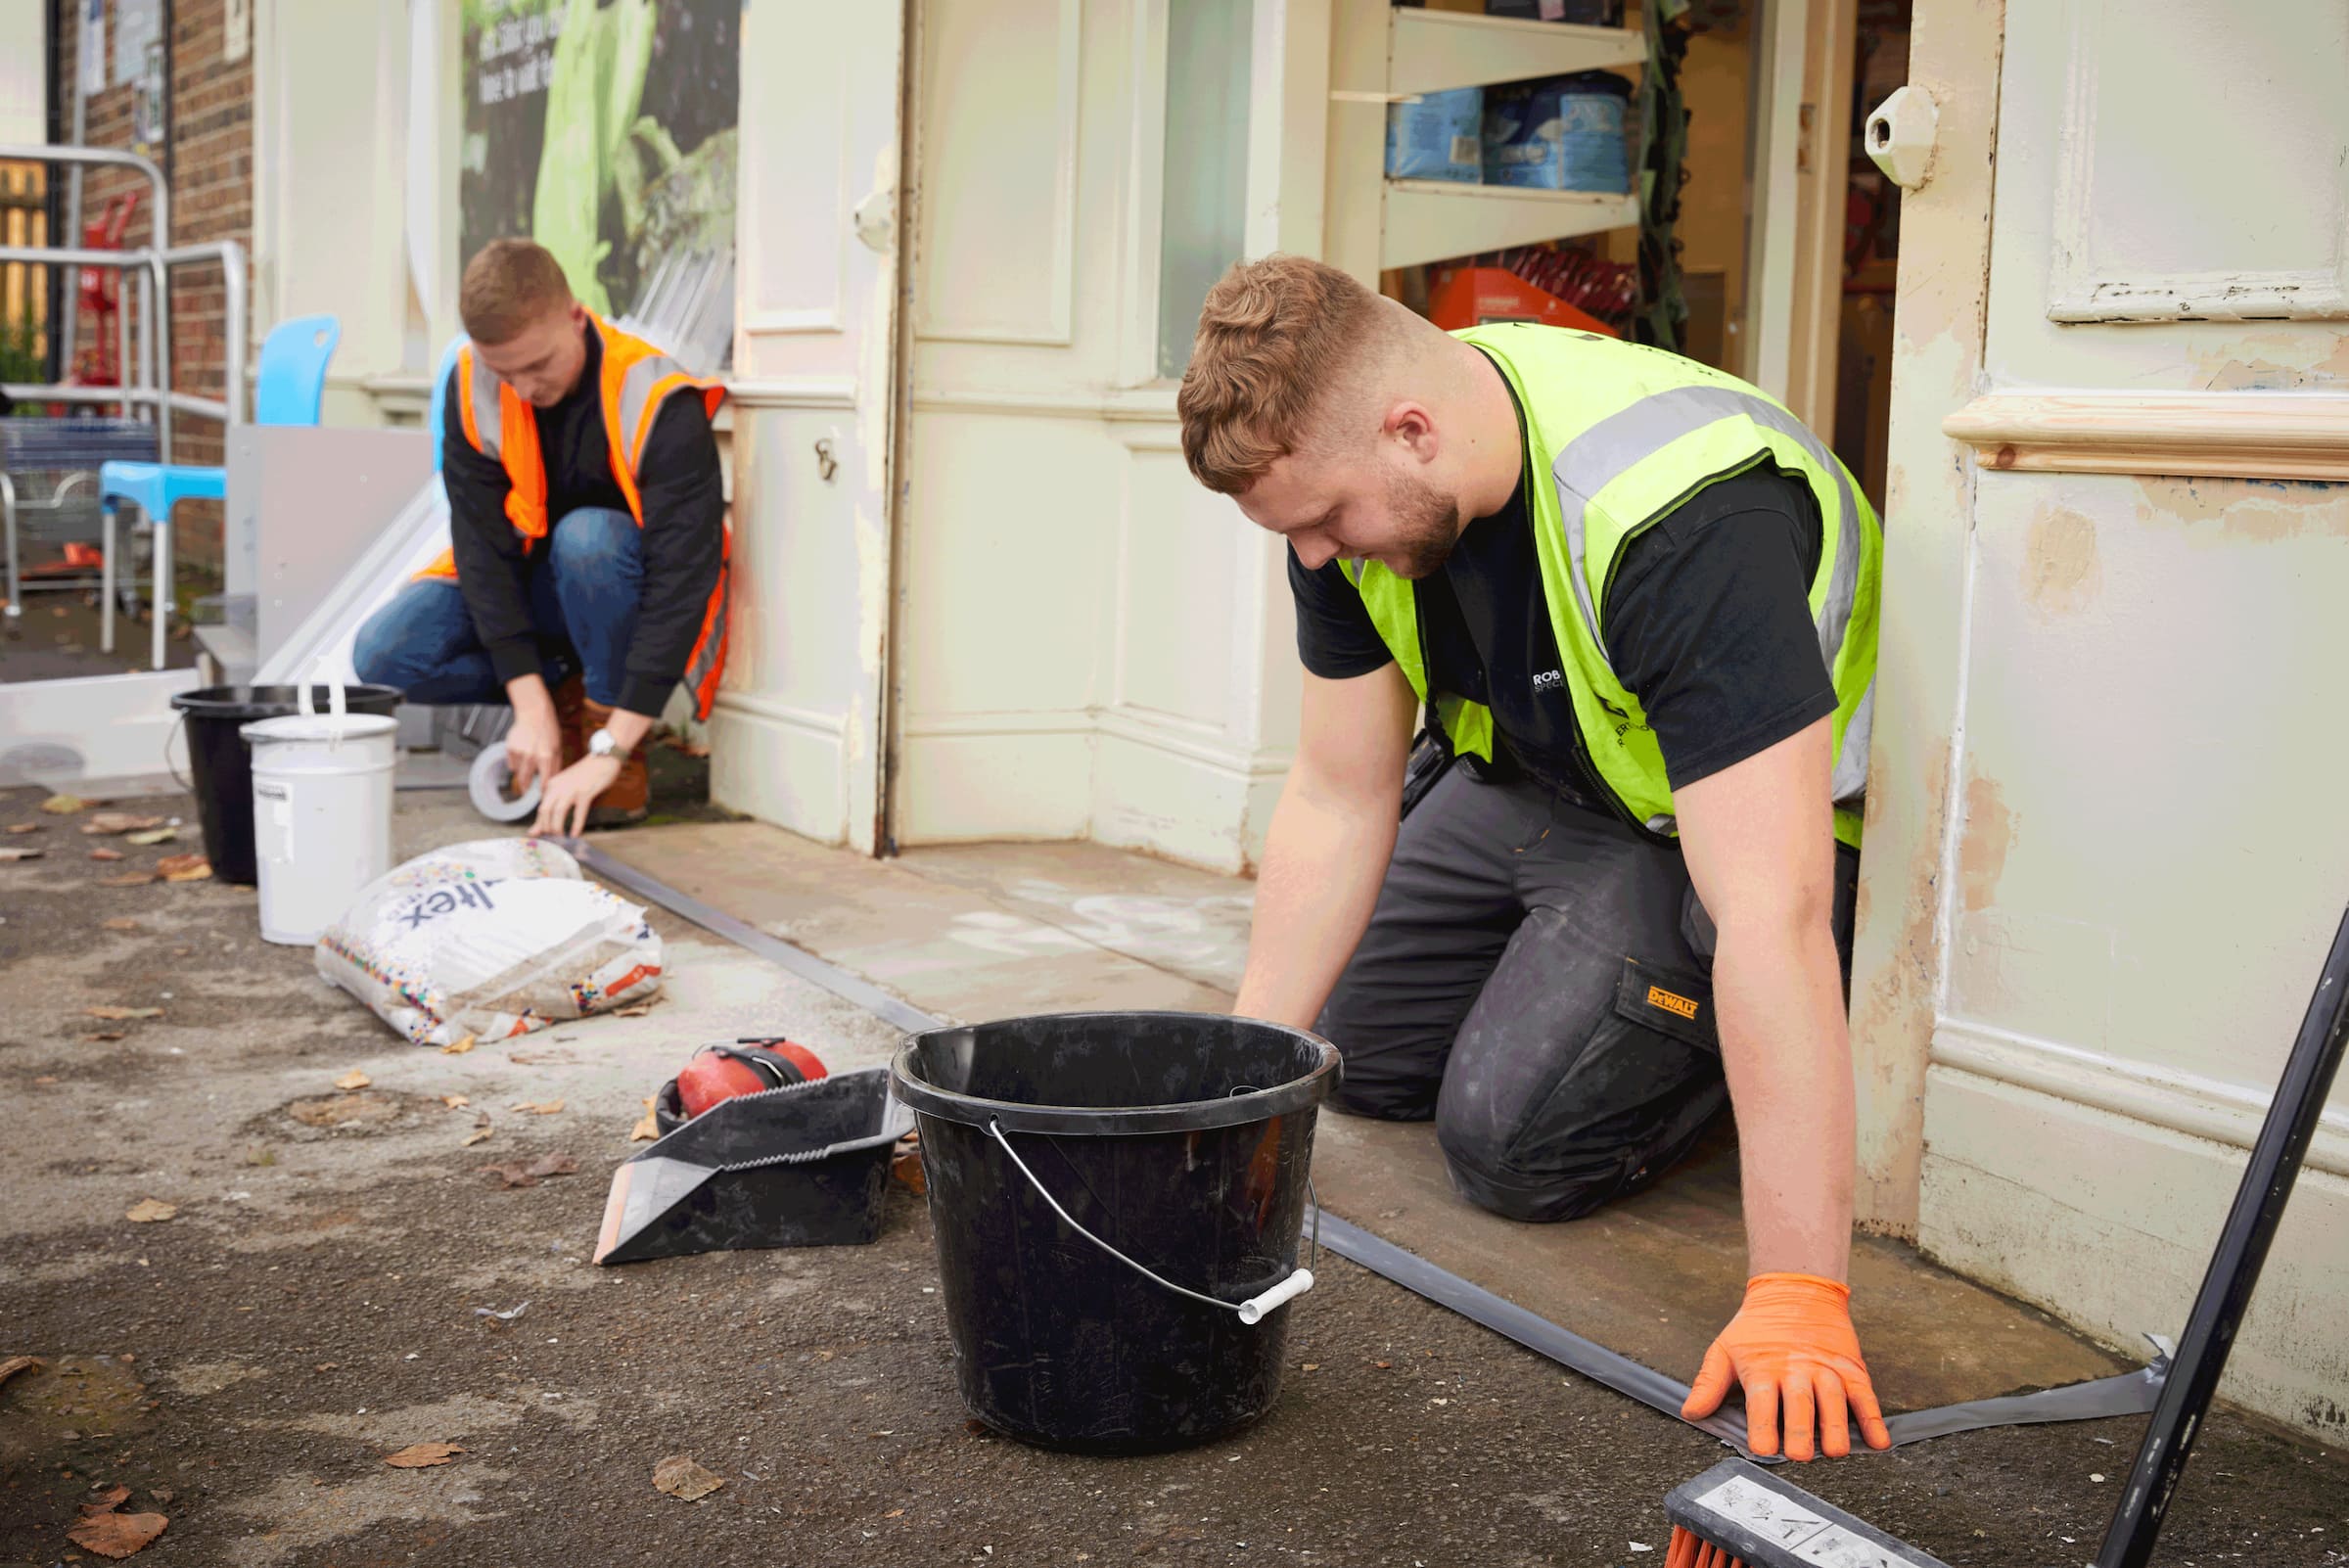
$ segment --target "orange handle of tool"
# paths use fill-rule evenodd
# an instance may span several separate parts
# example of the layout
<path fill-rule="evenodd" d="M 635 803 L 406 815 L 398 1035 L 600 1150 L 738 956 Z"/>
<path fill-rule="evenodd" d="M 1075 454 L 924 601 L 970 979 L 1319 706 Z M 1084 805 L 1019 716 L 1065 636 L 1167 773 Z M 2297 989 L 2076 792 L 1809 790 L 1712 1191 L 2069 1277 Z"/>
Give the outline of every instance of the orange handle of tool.
<path fill-rule="evenodd" d="M 1774 1272 L 1752 1276 L 1741 1309 L 1710 1347 L 1682 1410 L 1684 1419 L 1702 1419 L 1718 1409 L 1733 1382 L 1744 1387 L 1750 1449 L 1761 1457 L 1778 1453 L 1782 1412 L 1786 1457 L 1807 1462 L 1820 1452 L 1837 1458 L 1850 1453 L 1850 1418 L 1857 1416 L 1865 1441 L 1874 1449 L 1892 1446 L 1848 1312 L 1849 1285 L 1818 1275 Z"/>

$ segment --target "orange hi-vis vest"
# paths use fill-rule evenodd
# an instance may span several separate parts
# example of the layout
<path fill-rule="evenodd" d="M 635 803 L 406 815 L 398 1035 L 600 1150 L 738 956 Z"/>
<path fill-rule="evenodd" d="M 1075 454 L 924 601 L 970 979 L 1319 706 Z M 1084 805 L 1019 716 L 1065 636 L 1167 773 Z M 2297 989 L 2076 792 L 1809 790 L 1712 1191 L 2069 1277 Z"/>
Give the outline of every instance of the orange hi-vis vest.
<path fill-rule="evenodd" d="M 662 349 L 588 313 L 588 322 L 601 341 L 600 399 L 613 475 L 640 530 L 645 523 L 636 469 L 658 413 L 670 394 L 691 389 L 714 417 L 726 397 L 718 383 L 696 379 Z M 479 363 L 470 343 L 457 355 L 455 394 L 465 436 L 475 450 L 499 461 L 510 481 L 505 515 L 523 539 L 526 554 L 549 533 L 552 521 L 547 514 L 548 484 L 533 407 L 493 372 Z M 682 680 L 693 694 L 699 718 L 709 717 L 722 669 L 727 638 L 727 600 L 730 583 L 731 525 L 727 521 L 719 574 Z M 420 576 L 454 579 L 457 575 L 453 549 L 442 553 Z"/>

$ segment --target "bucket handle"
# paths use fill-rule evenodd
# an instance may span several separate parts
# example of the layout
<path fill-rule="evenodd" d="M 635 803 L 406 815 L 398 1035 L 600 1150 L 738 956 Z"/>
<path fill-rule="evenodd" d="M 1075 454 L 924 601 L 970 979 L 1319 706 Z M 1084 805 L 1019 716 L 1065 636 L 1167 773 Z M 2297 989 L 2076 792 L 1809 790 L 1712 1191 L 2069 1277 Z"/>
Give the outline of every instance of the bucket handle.
<path fill-rule="evenodd" d="M 1311 1269 L 1298 1268 L 1260 1294 L 1238 1303 L 1204 1294 L 1165 1278 L 1079 1223 L 1041 1182 L 1009 1142 L 998 1122 L 990 1118 L 987 1130 L 1038 1193 L 1066 1224 L 1096 1247 L 1166 1289 L 1208 1306 L 1235 1312 L 1243 1324 L 1255 1326 L 1274 1310 L 1310 1290 L 1315 1281 Z"/>
<path fill-rule="evenodd" d="M 334 722 L 330 735 L 330 749 L 340 749 L 347 716 L 345 690 L 340 678 L 319 682 L 327 685 L 330 693 L 330 715 Z M 313 667 L 310 677 L 301 679 L 298 687 L 298 707 L 301 715 L 307 717 L 317 716 L 312 694 L 313 680 L 322 675 L 332 675 L 328 657 L 322 655 Z"/>

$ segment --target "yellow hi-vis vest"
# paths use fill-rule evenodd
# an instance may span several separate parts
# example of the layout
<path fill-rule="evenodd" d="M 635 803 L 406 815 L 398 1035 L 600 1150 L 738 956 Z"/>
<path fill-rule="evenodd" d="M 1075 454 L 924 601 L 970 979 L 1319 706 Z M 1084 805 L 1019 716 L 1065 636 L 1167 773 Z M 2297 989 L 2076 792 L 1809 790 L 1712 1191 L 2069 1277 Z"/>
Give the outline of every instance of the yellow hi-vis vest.
<path fill-rule="evenodd" d="M 1881 534 L 1878 519 L 1838 458 L 1782 406 L 1745 382 L 1668 352 L 1589 334 L 1524 323 L 1500 323 L 1454 334 L 1488 352 L 1505 377 L 1525 417 L 1529 504 L 1543 590 L 1586 757 L 1628 819 L 1657 835 L 1677 835 L 1672 793 L 1662 753 L 1637 698 L 1617 679 L 1607 654 L 1603 614 L 1614 573 L 1628 542 L 1707 485 L 1768 463 L 1806 482 L 1819 506 L 1823 537 L 1808 602 L 1839 703 L 1833 716 L 1835 833 L 1846 845 L 1859 845 L 1876 660 Z M 1380 634 L 1423 705 L 1429 694 L 1413 584 L 1371 561 L 1347 566 Z M 1439 692 L 1436 714 L 1455 751 L 1492 760 L 1494 725 L 1489 708 Z"/>

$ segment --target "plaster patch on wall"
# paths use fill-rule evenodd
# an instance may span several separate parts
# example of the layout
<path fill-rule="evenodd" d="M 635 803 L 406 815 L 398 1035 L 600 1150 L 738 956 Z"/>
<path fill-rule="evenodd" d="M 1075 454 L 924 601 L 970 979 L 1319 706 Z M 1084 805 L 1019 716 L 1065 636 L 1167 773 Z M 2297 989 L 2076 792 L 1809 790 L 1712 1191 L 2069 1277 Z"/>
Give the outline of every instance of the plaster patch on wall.
<path fill-rule="evenodd" d="M 2042 514 L 2030 525 L 2023 567 L 2023 593 L 2032 606 L 2052 618 L 2076 614 L 2095 602 L 2100 592 L 2102 579 L 2096 526 L 2086 514 L 2067 508 L 2055 508 Z"/>
<path fill-rule="evenodd" d="M 2015 819 L 1996 780 L 1975 774 L 1968 777 L 1964 799 L 1965 824 L 1958 857 L 1964 909 L 1969 914 L 1992 904 L 2015 838 Z"/>
<path fill-rule="evenodd" d="M 2186 524 L 2189 542 L 2206 547 L 2231 542 L 2273 544 L 2311 534 L 2349 537 L 2349 485 L 2303 481 L 2149 477 L 2137 482 L 2143 498 L 2137 509 L 2140 520 L 2150 526 Z"/>

